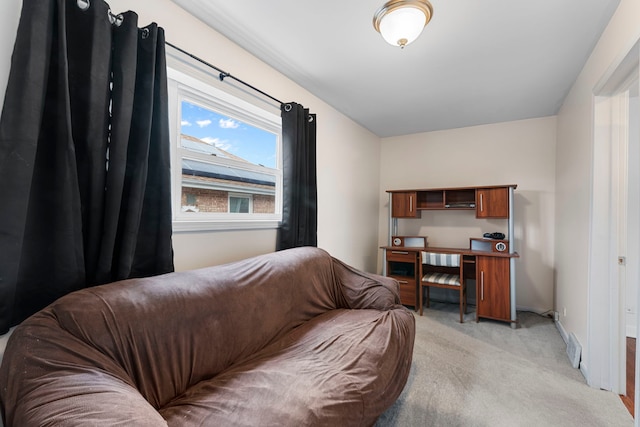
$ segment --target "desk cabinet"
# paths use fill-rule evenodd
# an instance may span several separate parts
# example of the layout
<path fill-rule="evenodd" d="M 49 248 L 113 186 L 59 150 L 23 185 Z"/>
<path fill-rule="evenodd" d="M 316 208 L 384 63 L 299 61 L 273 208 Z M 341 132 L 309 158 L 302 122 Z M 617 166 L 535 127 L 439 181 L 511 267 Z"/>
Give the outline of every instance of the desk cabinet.
<path fill-rule="evenodd" d="M 396 218 L 414 218 L 418 217 L 417 200 L 417 192 L 394 192 L 392 195 L 392 216 Z"/>
<path fill-rule="evenodd" d="M 418 262 L 420 253 L 415 251 L 407 251 L 386 249 L 387 276 L 391 277 L 398 281 L 400 289 L 400 296 L 401 304 L 411 306 L 417 309 L 417 286 Z"/>
<path fill-rule="evenodd" d="M 477 302 L 476 317 L 477 322 L 480 317 L 506 321 L 510 321 L 511 316 L 510 301 L 510 262 L 509 258 L 505 258 L 488 256 L 476 256 L 476 298 Z"/>
<path fill-rule="evenodd" d="M 495 188 L 477 189 L 476 202 L 476 218 L 509 218 L 509 196 L 508 187 L 502 187 L 500 188 Z"/>

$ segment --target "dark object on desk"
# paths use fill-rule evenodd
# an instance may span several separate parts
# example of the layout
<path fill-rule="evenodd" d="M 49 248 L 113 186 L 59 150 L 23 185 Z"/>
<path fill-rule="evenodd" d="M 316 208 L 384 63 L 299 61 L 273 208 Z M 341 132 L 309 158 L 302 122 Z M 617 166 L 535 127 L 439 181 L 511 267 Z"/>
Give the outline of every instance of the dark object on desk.
<path fill-rule="evenodd" d="M 484 238 L 495 239 L 501 240 L 505 238 L 505 234 L 498 232 L 494 232 L 492 233 L 484 233 L 483 236 Z"/>

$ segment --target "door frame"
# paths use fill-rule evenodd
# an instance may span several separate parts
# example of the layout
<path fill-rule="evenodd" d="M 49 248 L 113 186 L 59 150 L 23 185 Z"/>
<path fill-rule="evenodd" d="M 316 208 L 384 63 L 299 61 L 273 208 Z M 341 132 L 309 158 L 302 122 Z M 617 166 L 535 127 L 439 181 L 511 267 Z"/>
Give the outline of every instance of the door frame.
<path fill-rule="evenodd" d="M 585 376 L 590 386 L 624 394 L 626 386 L 625 376 L 626 364 L 625 295 L 620 287 L 621 277 L 618 256 L 626 256 L 626 233 L 621 238 L 619 233 L 625 233 L 626 221 L 628 172 L 626 167 L 620 168 L 622 158 L 627 163 L 629 119 L 629 104 L 628 91 L 632 84 L 638 85 L 640 57 L 640 39 L 638 39 L 608 70 L 593 91 L 593 136 L 589 254 L 588 315 L 586 359 L 588 366 Z M 639 388 L 638 373 L 636 368 L 635 397 L 635 413 L 638 414 Z M 636 316 L 636 330 L 640 331 L 640 316 Z M 639 367 L 640 355 L 637 351 L 635 364 Z M 640 292 L 635 305 L 640 308 Z M 640 259 L 632 259 L 627 262 L 640 263 Z M 639 426 L 639 416 L 634 425 Z"/>

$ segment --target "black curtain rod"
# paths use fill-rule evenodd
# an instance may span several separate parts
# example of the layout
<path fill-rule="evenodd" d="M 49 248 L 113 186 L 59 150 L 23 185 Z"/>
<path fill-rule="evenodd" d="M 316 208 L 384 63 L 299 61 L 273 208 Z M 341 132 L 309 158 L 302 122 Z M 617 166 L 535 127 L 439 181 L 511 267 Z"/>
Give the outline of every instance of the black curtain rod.
<path fill-rule="evenodd" d="M 165 44 L 168 45 L 184 54 L 209 67 L 215 70 L 219 73 L 219 77 L 220 81 L 224 81 L 225 78 L 230 78 L 255 91 L 266 97 L 267 97 L 281 105 L 285 103 L 261 90 L 246 82 L 215 66 L 192 54 L 182 49 L 167 41 L 165 41 Z"/>

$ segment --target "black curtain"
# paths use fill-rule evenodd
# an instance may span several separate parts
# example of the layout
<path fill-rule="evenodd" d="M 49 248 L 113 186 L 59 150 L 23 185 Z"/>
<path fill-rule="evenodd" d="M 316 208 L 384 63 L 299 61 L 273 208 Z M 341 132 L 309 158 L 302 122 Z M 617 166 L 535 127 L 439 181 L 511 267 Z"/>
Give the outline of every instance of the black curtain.
<path fill-rule="evenodd" d="M 281 106 L 283 144 L 283 218 L 277 234 L 277 250 L 306 246 L 317 246 L 317 184 L 316 161 L 316 114 L 310 114 L 309 110 L 296 103 L 288 103 Z"/>
<path fill-rule="evenodd" d="M 75 0 L 27 0 L 23 5 L 0 124 L 0 334 L 66 293 L 89 286 L 126 278 L 153 275 L 173 271 L 173 254 L 171 242 L 170 159 L 164 32 L 155 23 L 139 30 L 136 13 L 126 12 L 114 20 L 105 1 L 91 0 L 83 10 Z"/>

